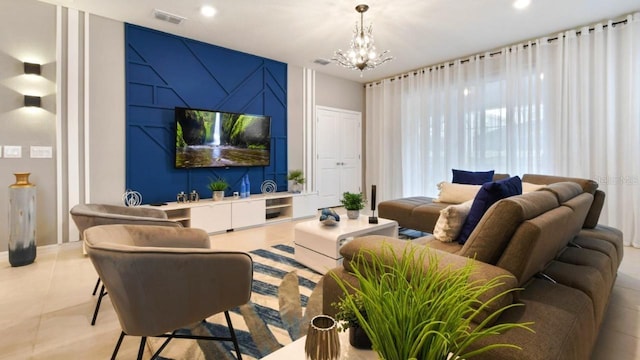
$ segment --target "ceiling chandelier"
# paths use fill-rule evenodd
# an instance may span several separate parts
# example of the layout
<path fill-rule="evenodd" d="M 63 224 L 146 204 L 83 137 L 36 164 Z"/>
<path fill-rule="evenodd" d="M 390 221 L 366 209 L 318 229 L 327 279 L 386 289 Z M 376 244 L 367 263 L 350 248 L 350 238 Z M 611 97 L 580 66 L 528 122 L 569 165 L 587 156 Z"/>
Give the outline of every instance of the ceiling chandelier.
<path fill-rule="evenodd" d="M 361 71 L 361 77 L 364 70 L 372 69 L 380 65 L 393 59 L 394 58 L 386 54 L 390 51 L 386 50 L 379 54 L 377 53 L 372 34 L 372 24 L 364 28 L 363 15 L 370 7 L 366 4 L 356 5 L 355 9 L 360 15 L 360 24 L 356 23 L 353 38 L 350 45 L 350 49 L 346 52 L 340 49 L 335 52 L 332 59 L 342 66 L 351 69 Z"/>

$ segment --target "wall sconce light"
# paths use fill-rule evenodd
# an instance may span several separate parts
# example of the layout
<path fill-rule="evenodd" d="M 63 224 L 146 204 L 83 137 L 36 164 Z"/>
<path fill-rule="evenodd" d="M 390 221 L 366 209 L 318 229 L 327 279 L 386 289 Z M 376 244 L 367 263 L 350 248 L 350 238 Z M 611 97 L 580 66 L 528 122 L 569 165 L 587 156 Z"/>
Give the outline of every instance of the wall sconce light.
<path fill-rule="evenodd" d="M 27 74 L 41 75 L 41 66 L 40 64 L 24 62 L 24 73 Z"/>
<path fill-rule="evenodd" d="M 41 107 L 41 97 L 37 96 L 33 96 L 25 95 L 24 98 L 24 106 L 29 107 Z"/>

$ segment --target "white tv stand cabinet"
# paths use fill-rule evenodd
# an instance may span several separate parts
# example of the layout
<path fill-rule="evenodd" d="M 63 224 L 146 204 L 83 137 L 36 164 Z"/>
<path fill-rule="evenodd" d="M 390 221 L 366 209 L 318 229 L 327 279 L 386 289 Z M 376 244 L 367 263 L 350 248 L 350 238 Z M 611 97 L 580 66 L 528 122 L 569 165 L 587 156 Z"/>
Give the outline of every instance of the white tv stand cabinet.
<path fill-rule="evenodd" d="M 285 192 L 266 194 L 256 194 L 246 198 L 225 197 L 222 201 L 214 201 L 210 199 L 202 199 L 196 202 L 177 203 L 173 202 L 156 207 L 166 212 L 169 219 L 181 222 L 183 226 L 203 229 L 209 233 L 214 233 L 284 221 L 317 215 L 317 193 L 302 193 L 296 194 Z"/>

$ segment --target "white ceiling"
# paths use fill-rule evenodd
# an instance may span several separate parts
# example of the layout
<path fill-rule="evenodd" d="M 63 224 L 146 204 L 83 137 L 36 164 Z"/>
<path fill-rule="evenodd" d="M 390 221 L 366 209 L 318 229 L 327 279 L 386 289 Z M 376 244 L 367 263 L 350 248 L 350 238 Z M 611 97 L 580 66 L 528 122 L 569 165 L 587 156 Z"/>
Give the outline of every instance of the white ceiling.
<path fill-rule="evenodd" d="M 40 0 L 50 3 L 78 9 L 86 12 L 175 34 L 240 51 L 257 55 L 359 82 L 368 82 L 426 66 L 498 48 L 503 46 L 610 19 L 640 10 L 640 0 L 534 0 L 526 10 L 516 10 L 512 5 L 512 0 L 250 0 Z M 358 71 L 345 69 L 333 63 L 323 66 L 312 63 L 317 58 L 330 59 L 337 48 L 348 49 L 354 26 L 359 17 L 354 8 L 358 3 L 366 3 L 371 7 L 365 14 L 365 25 L 373 22 L 373 33 L 378 50 L 390 50 L 394 60 L 364 74 L 362 79 Z M 188 18 L 180 26 L 155 19 L 152 13 L 155 8 Z M 205 19 L 199 12 L 200 7 L 206 4 L 217 8 L 217 16 Z"/>

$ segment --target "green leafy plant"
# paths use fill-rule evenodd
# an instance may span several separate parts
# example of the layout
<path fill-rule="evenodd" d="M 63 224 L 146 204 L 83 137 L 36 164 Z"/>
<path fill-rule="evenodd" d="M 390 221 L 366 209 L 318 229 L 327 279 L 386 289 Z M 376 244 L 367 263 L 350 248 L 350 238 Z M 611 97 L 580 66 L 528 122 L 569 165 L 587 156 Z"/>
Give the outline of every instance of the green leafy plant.
<path fill-rule="evenodd" d="M 363 209 L 365 205 L 362 193 L 356 193 L 344 192 L 343 197 L 340 201 L 346 210 L 359 210 Z"/>
<path fill-rule="evenodd" d="M 304 178 L 302 170 L 296 169 L 289 171 L 288 178 L 288 180 L 294 181 L 296 183 L 300 184 L 304 184 L 305 182 L 305 178 Z"/>
<path fill-rule="evenodd" d="M 332 305 L 337 311 L 335 315 L 335 319 L 339 322 L 339 328 L 341 331 L 345 331 L 351 327 L 359 327 L 360 325 L 356 312 L 349 304 L 350 299 L 344 299 L 344 298 L 340 301 L 332 303 Z M 352 300 L 355 305 L 355 307 L 359 313 L 366 317 L 366 311 L 364 308 L 364 304 L 360 295 L 355 293 Z"/>
<path fill-rule="evenodd" d="M 212 191 L 225 191 L 229 186 L 228 182 L 223 178 L 218 177 L 216 180 L 211 180 L 209 184 L 208 183 L 208 188 Z"/>
<path fill-rule="evenodd" d="M 490 312 L 488 306 L 498 301 L 501 297 L 518 290 L 513 288 L 500 292 L 488 300 L 480 301 L 482 295 L 499 287 L 505 277 L 498 277 L 491 280 L 473 281 L 469 279 L 475 268 L 472 258 L 463 267 L 457 268 L 448 267 L 442 270 L 438 263 L 438 258 L 426 248 L 420 252 L 416 247 L 409 247 L 401 254 L 396 254 L 391 246 L 387 244 L 377 251 L 363 250 L 352 260 L 352 267 L 360 288 L 354 287 L 338 276 L 331 274 L 346 295 L 342 299 L 343 306 L 351 310 L 359 323 L 371 340 L 374 349 L 381 358 L 389 360 L 414 359 L 426 360 L 467 359 L 491 349 L 500 347 L 521 348 L 512 344 L 492 344 L 468 350 L 470 345 L 482 338 L 516 328 L 532 331 L 529 327 L 532 323 L 499 323 L 490 325 L 503 311 L 522 304 L 511 304 L 498 309 L 484 318 L 479 314 Z M 358 302 L 358 296 L 362 301 L 362 310 Z"/>

